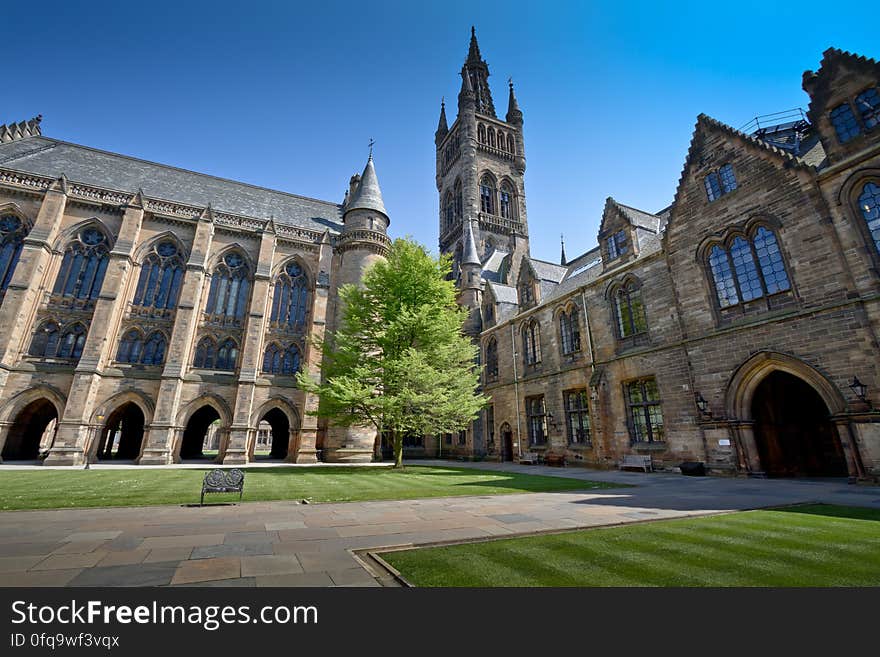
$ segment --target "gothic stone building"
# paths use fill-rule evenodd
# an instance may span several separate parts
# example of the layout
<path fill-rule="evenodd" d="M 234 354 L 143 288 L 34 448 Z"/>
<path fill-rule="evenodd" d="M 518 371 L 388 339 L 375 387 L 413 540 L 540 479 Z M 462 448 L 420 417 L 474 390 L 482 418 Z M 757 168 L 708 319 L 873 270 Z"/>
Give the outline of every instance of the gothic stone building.
<path fill-rule="evenodd" d="M 468 431 L 425 446 L 426 451 L 509 460 L 527 452 L 596 467 L 614 467 L 627 455 L 649 455 L 655 467 L 672 469 L 685 462 L 702 462 L 711 472 L 777 476 L 828 475 L 870 480 L 880 477 L 880 413 L 872 406 L 880 381 L 880 63 L 834 49 L 827 50 L 818 71 L 804 73 L 803 87 L 810 97 L 809 110 L 737 131 L 705 115 L 699 116 L 672 206 L 653 214 L 607 199 L 595 248 L 569 262 L 547 262 L 530 256 L 525 204 L 523 118 L 511 85 L 505 119 L 497 117 L 488 83 L 489 71 L 472 33 L 454 124 L 448 126 L 443 106 L 436 136 L 441 250 L 453 255 L 461 302 L 472 309 L 467 329 L 481 344 L 484 390 L 492 403 Z"/>
<path fill-rule="evenodd" d="M 260 422 L 271 426 L 271 457 L 295 462 L 372 460 L 375 433 L 328 428 L 306 412 L 316 408 L 318 400 L 294 387 L 296 370 L 319 373 L 321 356 L 308 339 L 333 329 L 337 311 L 335 290 L 344 283 L 358 283 L 365 268 L 386 252 L 388 220 L 371 156 L 361 176 L 353 176 L 344 204 L 314 200 L 93 149 L 42 136 L 39 119 L 0 127 L 0 451 L 4 462 L 42 459 L 45 464 L 75 464 L 114 457 L 143 464 L 163 464 L 208 456 L 203 447 L 218 438 L 216 460 L 232 464 L 252 461 Z"/>
<path fill-rule="evenodd" d="M 480 342 L 483 389 L 492 402 L 465 432 L 410 440 L 409 454 L 517 460 L 525 451 L 596 467 L 615 467 L 626 455 L 649 455 L 658 469 L 698 460 L 718 474 L 880 476 L 880 415 L 873 405 L 880 382 L 880 63 L 831 48 L 816 72 L 803 75 L 809 111 L 739 131 L 700 115 L 672 206 L 653 214 L 607 199 L 595 249 L 559 264 L 531 257 L 526 207 L 523 115 L 510 84 L 507 114 L 498 118 L 488 82 L 489 72 L 472 31 L 455 121 L 448 126 L 444 106 L 435 136 L 441 250 L 452 255 L 461 303 L 471 310 L 465 330 Z M 321 337 L 338 322 L 337 287 L 359 281 L 364 269 L 386 252 L 388 220 L 371 158 L 361 176 L 353 176 L 343 204 L 319 201 L 130 158 L 44 137 L 38 120 L 0 127 L 0 452 L 4 461 L 43 459 L 49 465 L 113 458 L 158 465 L 204 456 L 205 439 L 216 440 L 219 462 L 244 463 L 252 460 L 261 422 L 271 425 L 271 457 L 297 462 L 371 460 L 376 431 L 335 429 L 310 415 L 318 400 L 293 386 L 297 368 L 317 375 L 321 357 L 307 337 Z"/>

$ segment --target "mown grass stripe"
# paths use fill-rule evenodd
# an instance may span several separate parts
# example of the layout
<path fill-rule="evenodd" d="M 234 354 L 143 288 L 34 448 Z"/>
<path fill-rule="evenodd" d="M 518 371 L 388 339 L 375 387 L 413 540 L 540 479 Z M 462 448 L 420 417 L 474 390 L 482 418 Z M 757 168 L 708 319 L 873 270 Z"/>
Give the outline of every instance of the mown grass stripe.
<path fill-rule="evenodd" d="M 813 505 L 795 509 L 756 511 L 699 518 L 669 520 L 643 524 L 412 551 L 391 553 L 385 557 L 416 585 L 553 586 L 880 586 L 880 510 Z M 442 565 L 442 572 L 433 566 L 436 557 Z"/>

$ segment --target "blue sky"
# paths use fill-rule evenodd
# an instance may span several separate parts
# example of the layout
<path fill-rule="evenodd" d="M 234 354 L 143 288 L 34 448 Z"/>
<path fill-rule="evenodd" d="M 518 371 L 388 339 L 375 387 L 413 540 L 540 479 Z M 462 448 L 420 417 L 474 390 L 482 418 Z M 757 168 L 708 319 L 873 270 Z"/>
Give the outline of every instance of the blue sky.
<path fill-rule="evenodd" d="M 829 45 L 879 58 L 876 22 L 864 13 L 823 2 L 484 2 L 247 2 L 91 2 L 14 3 L 4 7 L 5 86 L 0 101 L 0 124 L 44 114 L 43 133 L 60 139 L 317 198 L 341 202 L 350 174 L 363 169 L 370 137 L 376 139 L 375 158 L 394 237 L 408 234 L 436 250 L 438 202 L 434 179 L 434 135 L 441 96 L 447 97 L 452 121 L 471 24 L 475 24 L 499 115 L 506 111 L 506 79 L 512 75 L 525 118 L 526 188 L 533 256 L 558 259 L 560 232 L 565 234 L 569 258 L 592 247 L 606 196 L 654 212 L 672 200 L 697 114 L 704 112 L 738 128 L 755 115 L 806 106 L 807 97 L 800 88 L 802 71 L 815 68 Z"/>

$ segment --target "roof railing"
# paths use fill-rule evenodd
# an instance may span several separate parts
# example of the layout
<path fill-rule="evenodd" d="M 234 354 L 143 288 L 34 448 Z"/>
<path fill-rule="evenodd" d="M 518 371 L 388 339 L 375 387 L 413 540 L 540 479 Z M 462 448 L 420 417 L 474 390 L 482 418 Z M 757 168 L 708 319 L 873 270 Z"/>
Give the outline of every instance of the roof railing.
<path fill-rule="evenodd" d="M 760 130 L 779 129 L 785 127 L 789 127 L 799 122 L 807 122 L 807 118 L 805 112 L 800 108 L 794 108 L 789 110 L 757 116 L 742 126 L 739 130 L 747 134 L 752 134 Z"/>

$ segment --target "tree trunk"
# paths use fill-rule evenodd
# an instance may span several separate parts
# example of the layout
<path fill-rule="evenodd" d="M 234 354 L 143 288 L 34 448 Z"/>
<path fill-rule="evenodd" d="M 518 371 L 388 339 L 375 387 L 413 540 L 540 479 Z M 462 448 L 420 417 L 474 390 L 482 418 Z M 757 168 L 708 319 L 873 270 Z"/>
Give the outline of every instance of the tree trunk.
<path fill-rule="evenodd" d="M 395 463 L 394 467 L 399 468 L 403 467 L 403 435 L 395 429 L 392 434 L 393 440 L 393 446 Z"/>

